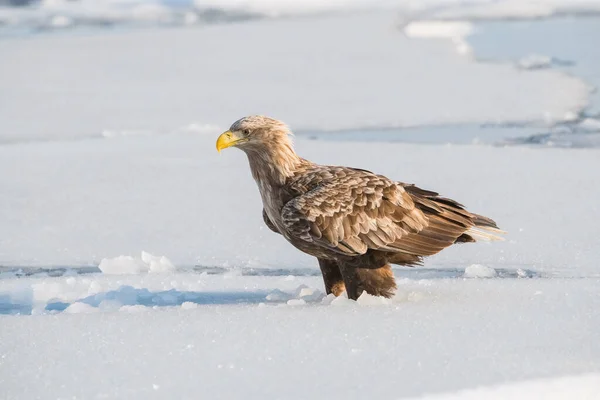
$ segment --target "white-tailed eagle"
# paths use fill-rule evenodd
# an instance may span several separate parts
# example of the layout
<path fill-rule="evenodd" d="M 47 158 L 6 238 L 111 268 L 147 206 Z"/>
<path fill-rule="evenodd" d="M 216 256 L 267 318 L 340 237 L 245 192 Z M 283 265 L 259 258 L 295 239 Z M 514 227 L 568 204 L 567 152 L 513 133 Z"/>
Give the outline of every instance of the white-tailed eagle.
<path fill-rule="evenodd" d="M 323 275 L 326 291 L 339 296 L 345 289 L 349 299 L 357 299 L 364 290 L 373 295 L 392 297 L 396 286 L 390 264 L 413 266 L 421 264 L 423 257 L 432 255 L 453 244 L 481 240 L 497 240 L 500 231 L 493 220 L 467 211 L 461 204 L 432 192 L 360 169 L 340 166 L 319 165 L 297 156 L 292 146 L 289 128 L 280 121 L 262 116 L 249 116 L 236 121 L 229 130 L 219 136 L 216 146 L 218 150 L 234 146 L 244 151 L 248 158 L 252 175 L 257 183 L 263 203 L 263 217 L 266 225 L 300 250 L 317 258 Z"/>

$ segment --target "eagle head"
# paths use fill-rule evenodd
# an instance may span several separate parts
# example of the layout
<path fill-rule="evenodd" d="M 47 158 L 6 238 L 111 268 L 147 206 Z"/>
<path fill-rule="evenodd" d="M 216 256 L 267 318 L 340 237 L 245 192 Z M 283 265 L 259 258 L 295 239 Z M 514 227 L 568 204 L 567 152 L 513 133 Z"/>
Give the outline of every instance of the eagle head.
<path fill-rule="evenodd" d="M 283 122 L 269 117 L 257 115 L 242 118 L 233 123 L 230 128 L 219 136 L 216 143 L 216 147 L 219 152 L 223 149 L 230 147 L 237 147 L 247 152 L 250 150 L 259 150 L 280 145 L 287 145 L 291 144 L 289 137 L 291 133 L 288 127 Z"/>

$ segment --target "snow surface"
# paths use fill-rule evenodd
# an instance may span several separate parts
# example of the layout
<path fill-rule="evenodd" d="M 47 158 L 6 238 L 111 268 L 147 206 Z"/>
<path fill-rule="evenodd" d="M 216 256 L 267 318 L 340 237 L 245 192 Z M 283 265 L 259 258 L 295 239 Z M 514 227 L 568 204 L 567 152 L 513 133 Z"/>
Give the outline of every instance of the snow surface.
<path fill-rule="evenodd" d="M 34 314 L 30 316 L 0 315 L 0 382 L 6 398 L 195 398 L 200 390 L 206 397 L 343 398 L 401 398 L 529 379 L 579 374 L 600 370 L 600 346 L 595 336 L 600 322 L 597 207 L 600 151 L 490 147 L 328 142 L 297 140 L 298 152 L 312 160 L 363 167 L 440 191 L 495 219 L 510 233 L 504 243 L 457 246 L 429 259 L 425 268 L 395 270 L 400 288 L 392 301 L 365 296 L 358 302 L 323 297 L 323 288 L 314 259 L 299 253 L 262 225 L 260 202 L 242 153 L 234 149 L 218 155 L 214 149 L 214 135 L 181 133 L 167 136 L 133 136 L 64 142 L 20 143 L 0 146 L 0 169 L 1 187 L 0 244 L 2 264 L 11 266 L 100 265 L 102 258 L 140 254 L 141 249 L 169 257 L 177 268 L 171 272 L 116 275 L 69 270 L 56 278 L 42 272 L 26 277 L 27 269 L 0 274 L 0 310 L 7 314 Z M 498 278 L 463 279 L 468 265 L 479 263 L 498 271 Z M 130 273 L 130 258 L 119 258 L 112 267 Z M 450 165 L 462 172 L 454 177 L 438 168 Z M 34 372 L 35 385 L 27 379 Z"/>
<path fill-rule="evenodd" d="M 367 12 L 359 14 L 326 16 L 288 20 L 253 21 L 242 24 L 218 25 L 195 29 L 153 29 L 97 35 L 47 35 L 31 40 L 0 40 L 0 54 L 11 63 L 0 63 L 0 123 L 1 141 L 100 136 L 105 131 L 146 132 L 165 133 L 194 122 L 224 128 L 241 115 L 256 113 L 272 115 L 284 120 L 299 130 L 322 130 L 429 125 L 456 123 L 500 123 L 533 122 L 546 125 L 562 121 L 568 116 L 579 113 L 587 103 L 588 85 L 576 78 L 554 70 L 522 71 L 509 64 L 482 64 L 456 53 L 455 45 L 447 39 L 409 39 L 395 25 L 396 19 L 387 12 Z"/>
<path fill-rule="evenodd" d="M 598 279 L 563 279 L 515 278 L 478 280 L 446 279 L 434 276 L 428 279 L 399 279 L 399 295 L 390 301 L 362 300 L 356 303 L 345 299 L 302 299 L 293 296 L 305 287 L 321 287 L 320 277 L 236 276 L 176 273 L 118 277 L 87 275 L 0 281 L 4 292 L 10 285 L 15 294 L 28 295 L 47 305 L 32 316 L 0 316 L 0 377 L 5 398 L 196 398 L 200 391 L 204 397 L 305 399 L 310 398 L 401 398 L 536 378 L 576 375 L 600 368 L 600 350 L 596 338 L 600 300 L 597 295 Z M 280 289 L 294 298 L 268 301 L 267 294 Z"/>

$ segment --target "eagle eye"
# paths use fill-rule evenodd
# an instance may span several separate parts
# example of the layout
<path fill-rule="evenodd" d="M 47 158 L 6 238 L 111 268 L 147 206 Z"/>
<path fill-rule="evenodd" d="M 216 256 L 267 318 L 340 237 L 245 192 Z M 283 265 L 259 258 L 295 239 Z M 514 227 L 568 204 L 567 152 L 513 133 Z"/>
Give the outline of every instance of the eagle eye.
<path fill-rule="evenodd" d="M 250 133 L 249 129 L 243 129 L 242 132 L 245 136 L 248 136 Z"/>

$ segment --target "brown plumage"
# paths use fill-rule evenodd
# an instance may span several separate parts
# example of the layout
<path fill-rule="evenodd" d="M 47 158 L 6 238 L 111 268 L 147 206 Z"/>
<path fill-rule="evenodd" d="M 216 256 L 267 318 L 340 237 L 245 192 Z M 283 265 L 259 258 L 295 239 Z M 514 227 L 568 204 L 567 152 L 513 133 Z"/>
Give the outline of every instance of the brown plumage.
<path fill-rule="evenodd" d="M 396 287 L 390 264 L 413 266 L 421 264 L 423 257 L 432 255 L 455 243 L 500 239 L 497 234 L 502 233 L 491 219 L 469 212 L 460 204 L 437 193 L 392 180 L 365 170 L 339 166 L 322 166 L 296 156 L 289 138 L 290 131 L 282 122 L 263 116 L 250 116 L 238 120 L 217 141 L 217 150 L 232 146 L 238 147 L 247 154 L 252 174 L 257 183 L 263 203 L 263 219 L 271 230 L 282 235 L 299 250 L 317 257 L 324 279 L 327 293 L 341 294 L 345 289 L 350 299 L 357 299 L 363 291 L 386 297 L 392 296 Z"/>

